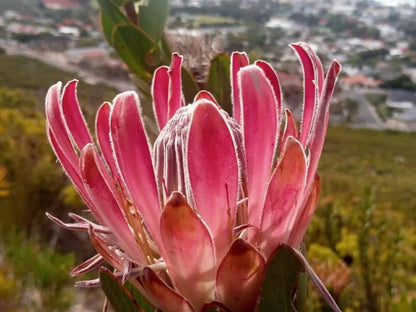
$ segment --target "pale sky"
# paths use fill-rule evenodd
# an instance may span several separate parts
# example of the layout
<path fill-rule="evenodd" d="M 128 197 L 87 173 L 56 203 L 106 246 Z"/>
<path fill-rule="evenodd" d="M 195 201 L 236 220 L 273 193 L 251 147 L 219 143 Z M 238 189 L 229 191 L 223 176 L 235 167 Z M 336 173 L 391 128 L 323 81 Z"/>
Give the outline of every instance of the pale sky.
<path fill-rule="evenodd" d="M 399 5 L 400 4 L 411 4 L 413 6 L 415 5 L 415 1 L 413 0 L 375 0 L 377 1 L 384 4 L 384 5 L 395 6 Z"/>

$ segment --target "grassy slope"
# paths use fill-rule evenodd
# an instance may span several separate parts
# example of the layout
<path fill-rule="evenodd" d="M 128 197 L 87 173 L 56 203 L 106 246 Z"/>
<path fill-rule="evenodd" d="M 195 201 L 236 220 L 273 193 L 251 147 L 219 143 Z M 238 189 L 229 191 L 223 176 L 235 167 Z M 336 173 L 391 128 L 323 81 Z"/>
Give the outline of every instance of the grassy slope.
<path fill-rule="evenodd" d="M 79 78 L 76 74 L 63 71 L 54 67 L 46 65 L 39 61 L 22 56 L 10 55 L 0 55 L 0 86 L 11 88 L 17 88 L 22 89 L 34 95 L 39 101 L 39 108 L 42 108 L 45 95 L 49 86 L 59 81 L 66 82 L 75 78 Z M 92 85 L 80 82 L 78 89 L 78 94 L 81 104 L 93 109 L 97 108 L 104 100 L 112 100 L 116 91 L 102 84 Z"/>
<path fill-rule="evenodd" d="M 351 129 L 339 127 L 329 129 L 320 165 L 320 171 L 323 187 L 323 196 L 330 195 L 343 197 L 347 200 L 353 197 L 362 195 L 365 187 L 375 187 L 377 203 L 382 207 L 386 207 L 401 210 L 410 223 L 415 223 L 414 212 L 416 208 L 416 198 L 415 194 L 416 184 L 415 174 L 416 170 L 416 133 L 383 132 L 363 129 Z"/>

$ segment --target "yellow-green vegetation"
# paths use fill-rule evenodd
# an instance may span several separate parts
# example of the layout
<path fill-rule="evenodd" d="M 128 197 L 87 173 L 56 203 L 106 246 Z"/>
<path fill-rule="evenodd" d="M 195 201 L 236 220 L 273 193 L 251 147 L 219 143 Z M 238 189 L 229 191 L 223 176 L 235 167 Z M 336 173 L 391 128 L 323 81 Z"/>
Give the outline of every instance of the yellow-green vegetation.
<path fill-rule="evenodd" d="M 7 171 L 5 168 L 0 166 L 0 197 L 8 196 L 9 194 L 9 188 L 10 186 L 6 179 Z"/>
<path fill-rule="evenodd" d="M 416 245 L 415 216 L 416 200 L 415 196 L 416 181 L 414 177 L 416 170 L 416 133 L 384 132 L 365 130 L 356 130 L 338 127 L 329 129 L 326 143 L 320 165 L 320 173 L 322 180 L 322 191 L 320 205 L 309 229 L 307 238 L 308 256 L 330 289 L 337 285 L 337 291 L 333 291 L 334 296 L 338 299 L 343 310 L 360 311 L 412 311 L 416 306 L 416 269 L 414 262 L 416 255 Z M 348 265 L 342 268 L 334 267 L 334 255 Z M 322 255 L 330 255 L 330 269 L 323 270 L 321 265 L 328 264 Z M 311 305 L 316 306 L 317 296 Z"/>
<path fill-rule="evenodd" d="M 0 264 L 0 311 L 67 311 L 73 303 L 75 293 L 68 272 L 75 264 L 75 258 L 73 254 L 62 254 L 53 250 L 42 242 L 33 238 L 29 239 L 24 238 L 25 235 L 16 234 L 12 231 L 2 237 L 6 252 Z"/>
<path fill-rule="evenodd" d="M 74 190 L 57 163 L 45 135 L 44 97 L 49 86 L 59 80 L 66 81 L 77 77 L 72 74 L 66 73 L 36 61 L 18 56 L 0 55 L 0 196 L 0 205 L 2 214 L 0 220 L 0 306 L 0 311 L 68 311 L 73 302 L 73 282 L 68 272 L 75 264 L 75 255 L 62 252 L 74 249 L 68 245 L 74 244 L 80 246 L 80 238 L 65 232 L 58 236 L 57 227 L 46 218 L 45 210 L 61 218 L 65 218 L 69 210 L 81 212 L 86 207 L 74 198 Z M 87 111 L 90 106 L 93 110 L 105 100 L 111 100 L 115 94 L 114 90 L 102 85 L 93 86 L 81 82 L 79 96 Z M 90 251 L 85 247 L 78 251 L 77 263 Z M 56 239 L 61 250 L 55 250 L 47 246 L 56 244 Z"/>
<path fill-rule="evenodd" d="M 219 15 L 199 14 L 187 15 L 183 16 L 181 21 L 180 24 L 188 27 L 195 28 L 215 26 L 231 26 L 236 25 L 236 20 L 232 18 L 220 16 Z"/>
<path fill-rule="evenodd" d="M 345 200 L 351 200 L 362 195 L 363 190 L 367 187 L 374 187 L 376 192 L 376 202 L 380 209 L 389 209 L 403 213 L 408 225 L 415 225 L 414 212 L 416 208 L 416 197 L 414 191 L 416 187 L 416 181 L 415 177 L 416 167 L 415 157 L 416 153 L 416 133 L 403 133 L 390 131 L 356 130 L 347 128 L 337 127 L 329 129 L 320 163 L 319 171 L 321 175 L 323 188 L 323 198 L 328 195 Z"/>
<path fill-rule="evenodd" d="M 212 15 L 196 15 L 191 17 L 193 17 L 193 26 L 197 28 L 200 27 L 216 25 L 233 25 L 237 22 L 233 19 L 220 16 Z"/>

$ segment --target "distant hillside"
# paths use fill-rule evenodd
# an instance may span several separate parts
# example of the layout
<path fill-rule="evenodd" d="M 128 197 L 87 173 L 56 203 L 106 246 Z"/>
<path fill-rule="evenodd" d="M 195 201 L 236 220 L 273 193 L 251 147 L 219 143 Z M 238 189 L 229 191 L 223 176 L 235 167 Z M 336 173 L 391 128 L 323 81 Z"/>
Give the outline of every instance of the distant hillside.
<path fill-rule="evenodd" d="M 43 109 L 43 104 L 44 98 L 49 87 L 58 81 L 66 82 L 73 79 L 79 79 L 80 83 L 78 89 L 78 94 L 82 105 L 94 109 L 98 107 L 104 101 L 112 100 L 116 93 L 114 89 L 108 87 L 102 84 L 93 85 L 85 83 L 74 73 L 69 73 L 43 63 L 39 61 L 22 56 L 8 55 L 0 55 L 0 86 L 15 89 L 22 89 L 34 95 L 39 101 L 39 108 Z"/>
<path fill-rule="evenodd" d="M 23 14 L 31 14 L 39 12 L 40 4 L 40 0 L 1 0 L 0 3 L 0 12 L 3 12 L 7 10 L 11 10 L 16 11 Z"/>
<path fill-rule="evenodd" d="M 374 187 L 377 195 L 376 202 L 383 208 L 391 208 L 399 210 L 406 216 L 405 221 L 415 226 L 416 196 L 415 198 L 416 181 L 415 177 L 416 167 L 415 157 L 416 153 L 416 133 L 405 133 L 390 131 L 378 131 L 366 129 L 354 129 L 339 127 L 330 127 L 327 136 L 319 168 L 320 175 L 322 179 L 323 197 L 328 196 L 338 197 L 349 200 L 355 196 L 361 196 L 363 191 L 367 187 Z"/>

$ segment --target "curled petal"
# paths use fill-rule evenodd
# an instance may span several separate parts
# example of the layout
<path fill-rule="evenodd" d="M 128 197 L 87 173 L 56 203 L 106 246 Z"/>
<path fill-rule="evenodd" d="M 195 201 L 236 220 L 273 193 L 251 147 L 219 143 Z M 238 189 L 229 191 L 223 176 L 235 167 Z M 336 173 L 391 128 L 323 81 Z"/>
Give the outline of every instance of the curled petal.
<path fill-rule="evenodd" d="M 253 225 L 255 230 L 260 229 L 261 217 L 261 212 L 263 208 L 264 200 L 275 151 L 278 127 L 277 120 L 278 101 L 274 92 L 275 90 L 261 68 L 252 64 L 241 69 L 239 73 L 239 79 L 243 116 L 242 124 L 243 128 L 246 158 L 248 196 L 248 214 L 249 222 Z M 254 234 L 251 239 L 255 245 L 258 238 Z"/>
<path fill-rule="evenodd" d="M 175 52 L 172 56 L 171 66 L 168 72 L 170 77 L 169 93 L 168 112 L 168 121 L 183 104 L 182 87 L 181 76 L 181 72 L 182 56 L 176 53 Z"/>
<path fill-rule="evenodd" d="M 249 60 L 246 53 L 234 52 L 231 57 L 231 86 L 233 106 L 233 115 L 235 120 L 239 123 L 241 123 L 241 113 L 240 87 L 238 83 L 238 73 L 241 68 L 249 65 Z"/>
<path fill-rule="evenodd" d="M 282 137 L 281 137 L 279 145 L 281 149 L 282 149 L 288 138 L 289 137 L 291 136 L 297 139 L 298 139 L 298 130 L 296 121 L 293 116 L 293 115 L 289 109 L 285 109 L 285 128 L 284 128 Z"/>
<path fill-rule="evenodd" d="M 316 105 L 320 95 L 320 89 L 322 88 L 323 74 L 323 70 L 322 65 L 315 53 L 307 44 L 300 43 L 290 45 L 296 52 L 301 62 L 304 75 L 304 100 L 302 122 L 300 134 L 300 141 L 304 147 L 311 133 L 312 122 L 317 108 Z"/>
<path fill-rule="evenodd" d="M 68 158 L 69 154 L 64 152 L 61 147 L 58 143 L 50 127 L 47 130 L 48 138 L 53 149 L 58 159 L 65 171 L 68 177 L 69 177 L 78 193 L 86 204 L 87 204 L 90 209 L 94 209 L 95 205 L 89 196 L 83 184 L 79 170 L 79 162 L 78 157 L 74 154 L 77 159 L 73 161 Z M 100 222 L 103 220 L 96 216 Z M 73 152 L 72 148 L 70 154 Z"/>
<path fill-rule="evenodd" d="M 73 147 L 67 132 L 65 124 L 62 116 L 60 107 L 61 103 L 60 93 L 62 84 L 60 82 L 50 87 L 46 95 L 45 106 L 48 132 L 50 132 L 55 140 L 54 145 L 60 148 L 58 148 L 73 167 L 77 167 L 78 163 L 78 157 Z"/>
<path fill-rule="evenodd" d="M 319 196 L 320 192 L 320 187 L 321 185 L 319 176 L 316 173 L 314 183 L 312 187 L 312 191 L 306 199 L 306 202 L 301 209 L 302 209 L 301 214 L 296 221 L 292 230 L 291 233 L 288 244 L 295 248 L 299 247 L 302 241 L 314 212 L 318 203 Z"/>
<path fill-rule="evenodd" d="M 237 239 L 233 244 L 221 263 L 218 269 L 216 281 L 217 290 L 220 301 L 232 310 L 242 312 L 246 311 L 248 312 L 256 310 L 257 302 L 262 283 L 264 278 L 265 266 L 265 260 L 261 254 L 252 246 L 241 239 Z"/>
<path fill-rule="evenodd" d="M 110 234 L 112 232 L 107 228 L 97 224 L 95 224 L 87 220 L 82 218 L 84 220 L 75 220 L 78 222 L 74 223 L 66 223 L 46 212 L 46 216 L 52 221 L 59 226 L 65 229 L 70 230 L 81 230 L 88 231 L 90 227 L 92 227 L 98 232 L 106 234 Z"/>
<path fill-rule="evenodd" d="M 164 127 L 169 120 L 183 104 L 181 73 L 182 56 L 174 52 L 172 59 L 170 68 L 166 66 L 159 67 L 155 72 L 153 79 L 152 86 L 153 107 L 155 112 L 157 122 L 160 130 Z"/>
<path fill-rule="evenodd" d="M 139 99 L 134 92 L 126 92 L 119 95 L 115 98 L 111 113 L 110 119 L 111 139 L 113 146 L 114 155 L 123 180 L 135 205 L 139 210 L 152 237 L 159 243 L 159 225 L 160 211 L 158 194 L 152 161 L 150 152 L 148 139 L 142 122 Z"/>
<path fill-rule="evenodd" d="M 90 271 L 94 269 L 104 261 L 104 258 L 99 254 L 97 254 L 91 258 L 87 260 L 70 271 L 70 275 L 72 276 L 76 276 Z"/>
<path fill-rule="evenodd" d="M 210 92 L 203 90 L 201 91 L 199 91 L 197 95 L 195 97 L 193 102 L 195 103 L 200 100 L 206 100 L 215 104 L 220 108 L 220 106 L 214 97 Z"/>
<path fill-rule="evenodd" d="M 222 312 L 234 312 L 234 311 L 225 306 L 223 303 L 217 301 L 213 301 L 208 303 L 207 303 L 201 308 L 201 312 L 211 311 Z"/>
<path fill-rule="evenodd" d="M 277 120 L 275 124 L 280 125 L 281 121 L 282 109 L 282 92 L 280 82 L 278 78 L 278 76 L 274 69 L 271 66 L 271 65 L 264 61 L 257 61 L 256 60 L 255 65 L 262 69 L 262 70 L 269 81 L 273 89 L 275 95 L 276 101 L 276 114 Z M 278 139 L 279 129 L 277 129 L 277 133 L 276 140 Z"/>
<path fill-rule="evenodd" d="M 96 116 L 95 125 L 97 141 L 102 153 L 104 159 L 114 177 L 118 176 L 118 170 L 116 166 L 111 144 L 110 131 L 110 117 L 111 107 L 110 103 L 106 102 L 106 103 L 102 104 L 98 110 Z"/>
<path fill-rule="evenodd" d="M 203 304 L 214 299 L 215 277 L 215 258 L 213 244 L 211 236 L 206 226 L 187 203 L 183 195 L 175 191 L 169 199 L 162 214 L 160 222 L 161 233 L 166 253 L 163 257 L 166 262 L 168 270 L 176 289 L 184 296 L 185 296 L 198 312 Z"/>
<path fill-rule="evenodd" d="M 219 259 L 223 257 L 231 244 L 232 232 L 235 220 L 238 185 L 238 167 L 236 151 L 230 130 L 217 107 L 210 102 L 204 100 L 197 103 L 192 118 L 187 146 L 187 166 L 191 187 L 197 210 L 207 224 L 214 238 L 217 255 Z"/>
<path fill-rule="evenodd" d="M 156 116 L 156 120 L 158 124 L 160 130 L 165 126 L 168 120 L 168 110 L 169 90 L 170 78 L 168 73 L 169 69 L 167 66 L 160 66 L 155 72 L 153 77 L 152 88 L 153 107 Z"/>
<path fill-rule="evenodd" d="M 333 61 L 329 69 L 323 85 L 322 93 L 318 104 L 315 118 L 312 127 L 311 139 L 309 144 L 310 152 L 310 162 L 308 170 L 308 186 L 313 182 L 315 173 L 316 172 L 319 160 L 322 150 L 326 134 L 329 116 L 329 105 L 335 86 L 336 81 L 341 70 L 341 65 L 337 61 Z"/>
<path fill-rule="evenodd" d="M 92 139 L 81 111 L 76 94 L 77 80 L 70 81 L 64 88 L 63 92 L 61 104 L 62 104 L 62 115 L 64 118 L 67 128 L 79 150 L 81 150 L 87 144 L 92 142 Z"/>
<path fill-rule="evenodd" d="M 157 307 L 161 310 L 168 312 L 175 312 L 179 311 L 184 312 L 192 312 L 194 311 L 188 301 L 184 297 L 180 295 L 171 288 L 162 280 L 159 277 L 151 268 L 145 267 L 142 274 L 140 279 L 141 283 L 147 294 L 146 296 L 153 305 Z"/>
<path fill-rule="evenodd" d="M 108 242 L 107 242 L 97 233 L 91 228 L 90 227 L 89 234 L 91 242 L 95 249 L 107 262 L 113 266 L 116 270 L 121 271 L 123 270 L 123 266 L 121 260 L 118 256 L 114 249 L 109 246 Z"/>
<path fill-rule="evenodd" d="M 145 259 L 134 238 L 122 210 L 122 204 L 119 199 L 115 187 L 98 154 L 92 144 L 88 144 L 84 148 L 81 154 L 80 166 L 84 184 L 91 198 L 96 205 L 93 211 L 95 215 L 99 216 L 106 226 L 110 228 L 118 239 L 118 242 L 125 252 L 138 262 L 144 263 Z"/>
<path fill-rule="evenodd" d="M 267 259 L 271 255 L 274 249 L 281 243 L 286 243 L 293 227 L 293 223 L 302 212 L 297 209 L 299 202 L 302 203 L 305 184 L 306 182 L 306 159 L 301 143 L 292 137 L 289 137 L 283 151 L 283 155 L 279 162 L 273 175 L 269 186 L 267 192 L 262 219 L 262 250 Z"/>

